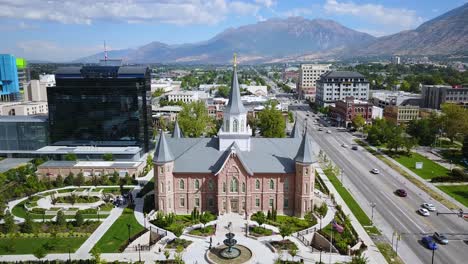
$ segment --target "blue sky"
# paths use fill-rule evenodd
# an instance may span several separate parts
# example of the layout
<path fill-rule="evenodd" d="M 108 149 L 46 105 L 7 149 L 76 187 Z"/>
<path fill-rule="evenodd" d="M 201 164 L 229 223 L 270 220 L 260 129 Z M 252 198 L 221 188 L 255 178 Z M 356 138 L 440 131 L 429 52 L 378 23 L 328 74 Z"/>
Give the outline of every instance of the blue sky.
<path fill-rule="evenodd" d="M 229 27 L 236 27 L 257 22 L 276 17 L 302 16 L 308 18 L 324 18 L 334 20 L 350 28 L 378 36 L 386 35 L 409 29 L 414 29 L 423 22 L 464 4 L 467 0 L 382 0 L 378 1 L 364 0 L 198 0 L 0 0 L 0 53 L 11 53 L 31 59 L 38 59 L 54 61 L 66 61 L 100 52 L 103 48 L 103 41 L 106 40 L 109 49 L 135 48 L 153 41 L 158 41 L 170 44 L 188 43 L 206 40 Z"/>

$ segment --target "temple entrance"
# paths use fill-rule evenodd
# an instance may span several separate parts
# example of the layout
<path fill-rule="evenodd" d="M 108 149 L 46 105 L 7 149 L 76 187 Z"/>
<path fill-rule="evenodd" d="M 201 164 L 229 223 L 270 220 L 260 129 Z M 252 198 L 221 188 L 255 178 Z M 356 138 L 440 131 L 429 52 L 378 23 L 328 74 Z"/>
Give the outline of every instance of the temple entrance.
<path fill-rule="evenodd" d="M 239 211 L 239 203 L 237 199 L 233 199 L 229 202 L 231 202 L 231 212 L 233 212 L 238 213 Z"/>

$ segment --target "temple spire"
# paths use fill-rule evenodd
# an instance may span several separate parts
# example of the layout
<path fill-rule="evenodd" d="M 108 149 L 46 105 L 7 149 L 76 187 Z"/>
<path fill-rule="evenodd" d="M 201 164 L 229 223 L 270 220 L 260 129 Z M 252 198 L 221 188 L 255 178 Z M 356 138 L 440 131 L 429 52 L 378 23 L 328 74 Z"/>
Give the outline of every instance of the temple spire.
<path fill-rule="evenodd" d="M 232 83 L 231 90 L 229 96 L 229 100 L 225 113 L 234 114 L 234 115 L 238 114 L 242 114 L 247 112 L 242 103 L 241 98 L 240 91 L 237 74 L 237 56 L 238 55 L 234 54 L 233 59 L 233 70 Z"/>
<path fill-rule="evenodd" d="M 299 138 L 301 135 L 298 124 L 297 123 L 297 117 L 296 117 L 291 133 L 291 138 Z"/>
<path fill-rule="evenodd" d="M 295 161 L 299 163 L 306 164 L 311 164 L 315 162 L 316 162 L 316 160 L 312 151 L 312 148 L 310 142 L 310 137 L 308 133 L 307 132 L 307 127 L 306 125 L 305 131 L 303 135 L 301 143 L 297 153 L 295 157 Z"/>
<path fill-rule="evenodd" d="M 169 162 L 174 160 L 172 153 L 169 148 L 167 142 L 165 138 L 165 134 L 161 129 L 160 131 L 160 136 L 154 154 L 153 162 L 157 164 L 161 164 Z"/>
<path fill-rule="evenodd" d="M 184 138 L 183 133 L 179 126 L 178 121 L 176 118 L 173 134 L 172 132 L 172 138 Z"/>

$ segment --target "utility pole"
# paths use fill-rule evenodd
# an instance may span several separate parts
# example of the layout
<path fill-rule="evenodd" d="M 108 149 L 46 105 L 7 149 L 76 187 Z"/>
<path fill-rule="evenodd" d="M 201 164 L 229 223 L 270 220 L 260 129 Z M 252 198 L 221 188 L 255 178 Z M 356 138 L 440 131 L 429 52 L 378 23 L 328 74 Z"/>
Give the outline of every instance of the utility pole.
<path fill-rule="evenodd" d="M 432 250 L 432 262 L 430 263 L 434 264 L 434 259 L 435 251 L 435 247 L 433 247 Z"/>
<path fill-rule="evenodd" d="M 373 202 L 372 201 L 370 205 L 372 209 L 371 214 L 371 223 L 373 226 L 374 222 L 373 224 L 374 209 L 376 206 L 377 205 Z"/>
<path fill-rule="evenodd" d="M 138 244 L 139 259 L 139 263 L 141 264 L 141 246 L 142 245 Z"/>
<path fill-rule="evenodd" d="M 396 251 L 396 255 L 398 258 L 398 243 L 401 239 L 401 234 L 397 234 L 397 236 L 396 240 L 397 238 L 396 243 L 396 248 L 395 253 Z"/>

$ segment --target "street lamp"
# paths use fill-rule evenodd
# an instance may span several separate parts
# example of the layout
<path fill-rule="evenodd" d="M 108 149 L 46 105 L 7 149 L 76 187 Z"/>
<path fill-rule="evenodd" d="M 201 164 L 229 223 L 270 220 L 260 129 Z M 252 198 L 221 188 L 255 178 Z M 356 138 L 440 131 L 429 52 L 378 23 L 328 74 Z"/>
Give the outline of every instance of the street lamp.
<path fill-rule="evenodd" d="M 372 201 L 370 205 L 372 209 L 371 212 L 371 223 L 373 226 L 374 222 L 373 224 L 374 209 L 376 206 L 377 205 L 373 202 Z"/>
<path fill-rule="evenodd" d="M 139 259 L 139 263 L 141 263 L 141 246 L 139 243 L 138 245 Z"/>
<path fill-rule="evenodd" d="M 146 230 L 146 213 L 144 213 L 144 227 Z"/>
<path fill-rule="evenodd" d="M 320 258 L 319 263 L 322 264 L 322 260 L 321 262 L 322 258 L 322 247 L 319 247 L 320 253 Z"/>
<path fill-rule="evenodd" d="M 432 259 L 431 263 L 434 264 L 434 259 L 435 251 L 435 247 L 432 247 Z"/>
<path fill-rule="evenodd" d="M 323 216 L 321 214 L 320 216 L 320 230 L 322 230 L 322 220 Z"/>
<path fill-rule="evenodd" d="M 131 225 L 129 224 L 127 224 L 128 232 L 128 244 L 130 244 L 130 239 Z"/>

